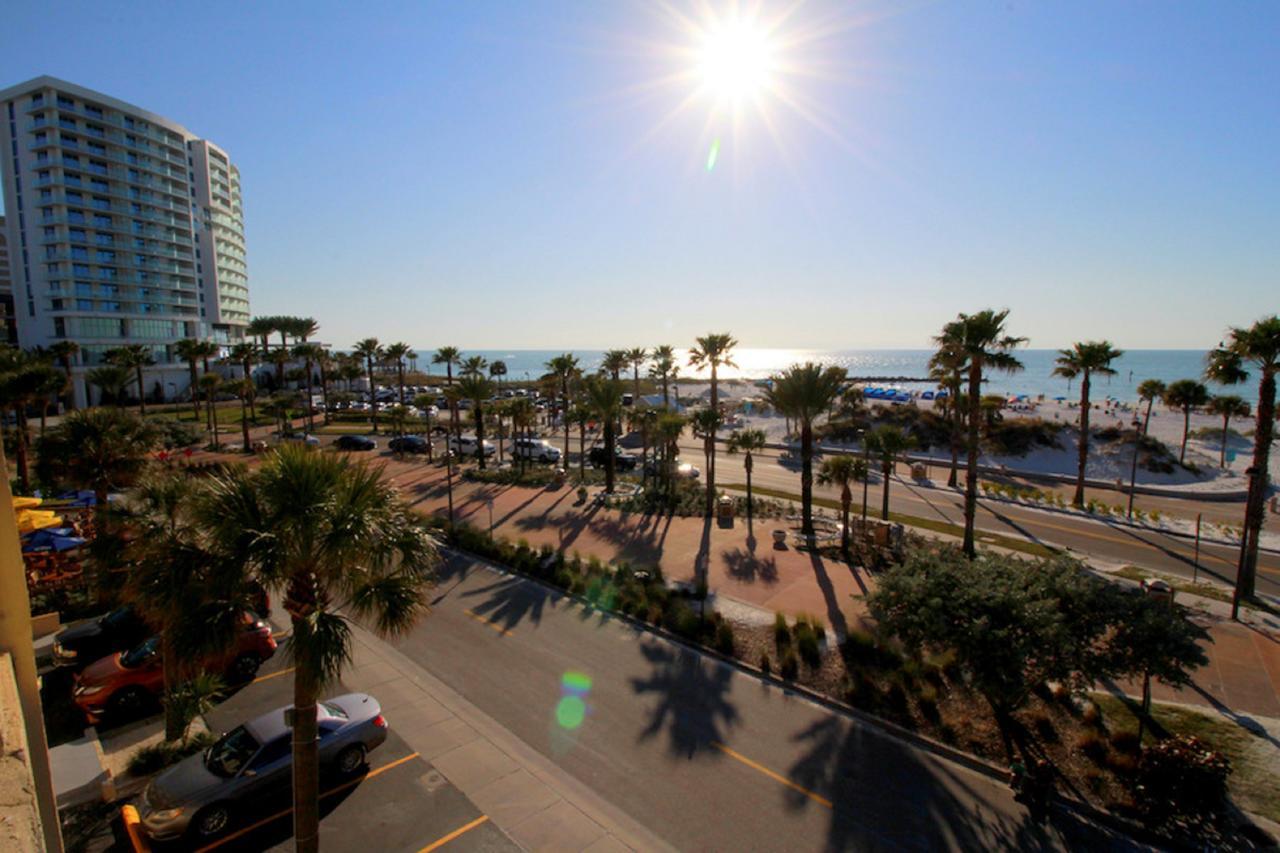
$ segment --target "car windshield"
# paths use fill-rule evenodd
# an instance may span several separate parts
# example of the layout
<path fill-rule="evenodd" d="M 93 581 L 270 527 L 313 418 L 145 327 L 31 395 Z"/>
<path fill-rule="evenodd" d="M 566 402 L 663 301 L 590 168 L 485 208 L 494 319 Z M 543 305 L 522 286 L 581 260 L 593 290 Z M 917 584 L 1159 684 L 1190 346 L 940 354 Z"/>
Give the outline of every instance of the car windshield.
<path fill-rule="evenodd" d="M 239 772 L 258 750 L 260 744 L 242 725 L 224 735 L 207 752 L 205 758 L 205 766 L 212 772 L 223 777 L 230 778 Z"/>
<path fill-rule="evenodd" d="M 349 718 L 347 713 L 340 707 L 332 703 L 321 703 L 326 712 L 331 716 L 338 719 L 345 720 Z"/>
<path fill-rule="evenodd" d="M 136 668 L 150 661 L 158 652 L 158 638 L 153 637 L 121 655 L 120 661 L 122 666 L 129 669 Z"/>

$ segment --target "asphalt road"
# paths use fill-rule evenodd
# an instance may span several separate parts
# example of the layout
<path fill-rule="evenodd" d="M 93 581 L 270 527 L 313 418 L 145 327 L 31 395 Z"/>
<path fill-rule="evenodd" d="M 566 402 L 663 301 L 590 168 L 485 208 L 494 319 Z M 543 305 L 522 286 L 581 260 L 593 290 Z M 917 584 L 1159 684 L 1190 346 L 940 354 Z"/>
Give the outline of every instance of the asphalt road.
<path fill-rule="evenodd" d="M 1053 849 L 1127 847 L 1128 841 L 1066 815 L 1055 815 L 1048 825 L 1037 824 L 1013 798 L 1007 785 L 941 759 L 673 643 L 658 639 L 621 621 L 582 608 L 530 581 L 497 573 L 470 560 L 455 557 L 444 570 L 434 612 L 396 646 L 535 749 L 680 850 Z"/>

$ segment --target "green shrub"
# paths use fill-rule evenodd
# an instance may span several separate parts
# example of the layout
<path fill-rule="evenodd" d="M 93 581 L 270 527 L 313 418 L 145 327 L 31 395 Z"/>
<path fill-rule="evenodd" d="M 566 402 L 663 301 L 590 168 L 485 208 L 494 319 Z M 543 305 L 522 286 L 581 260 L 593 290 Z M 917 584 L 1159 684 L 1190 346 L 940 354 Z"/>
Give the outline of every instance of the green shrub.
<path fill-rule="evenodd" d="M 1142 754 L 1135 791 L 1139 807 L 1150 822 L 1160 824 L 1171 821 L 1202 819 L 1220 811 L 1226 803 L 1227 781 L 1232 769 L 1229 761 L 1225 756 L 1194 736 L 1176 735 L 1147 748 Z"/>
<path fill-rule="evenodd" d="M 1106 740 L 1096 732 L 1086 732 L 1076 740 L 1076 749 L 1097 764 L 1103 763 L 1107 757 L 1108 747 Z"/>
<path fill-rule="evenodd" d="M 1127 729 L 1114 732 L 1109 739 L 1111 747 L 1119 753 L 1136 754 L 1140 751 L 1141 744 L 1136 731 Z"/>
<path fill-rule="evenodd" d="M 772 672 L 772 666 L 771 661 L 767 652 L 762 652 L 759 664 L 760 671 L 766 675 L 770 675 Z"/>
<path fill-rule="evenodd" d="M 821 666 L 822 660 L 818 636 L 811 625 L 806 621 L 798 621 L 795 628 L 795 639 L 799 654 L 804 663 L 813 668 Z"/>
<path fill-rule="evenodd" d="M 1032 726 L 1038 738 L 1045 743 L 1056 743 L 1059 739 L 1059 735 L 1051 719 L 1046 714 L 1038 714 L 1032 718 Z"/>
<path fill-rule="evenodd" d="M 799 670 L 799 660 L 794 650 L 788 649 L 782 656 L 780 660 L 780 673 L 783 678 L 787 680 L 794 680 L 798 674 Z"/>
<path fill-rule="evenodd" d="M 674 634 L 683 638 L 696 641 L 700 632 L 700 619 L 687 602 L 679 598 L 671 598 L 663 618 L 663 625 Z"/>
<path fill-rule="evenodd" d="M 732 656 L 735 648 L 733 627 L 726 621 L 722 621 L 716 626 L 715 637 L 715 649 L 725 655 Z"/>
<path fill-rule="evenodd" d="M 1100 706 L 1093 702 L 1087 702 L 1081 712 L 1081 720 L 1085 725 L 1094 727 L 1101 728 L 1103 724 L 1103 716 Z"/>
<path fill-rule="evenodd" d="M 792 638 L 791 630 L 783 613 L 775 613 L 774 631 L 775 645 L 780 656 L 790 647 Z"/>

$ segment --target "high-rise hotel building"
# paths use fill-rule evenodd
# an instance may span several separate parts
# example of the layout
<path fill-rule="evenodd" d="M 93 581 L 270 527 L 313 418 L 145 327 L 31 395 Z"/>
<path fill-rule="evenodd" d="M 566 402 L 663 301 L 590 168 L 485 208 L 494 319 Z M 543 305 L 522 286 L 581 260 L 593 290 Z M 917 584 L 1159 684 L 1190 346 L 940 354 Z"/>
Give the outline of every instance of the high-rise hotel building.
<path fill-rule="evenodd" d="M 211 339 L 225 345 L 242 340 L 250 309 L 239 171 L 224 150 L 172 121 L 111 97 L 45 75 L 0 92 L 3 191 L 12 294 L 19 346 L 29 348 L 71 339 L 80 346 L 74 391 L 79 405 L 90 401 L 83 374 L 101 362 L 104 352 L 127 343 L 151 346 L 156 366 L 147 372 L 147 392 L 170 399 L 186 392 L 190 374 L 173 353 L 176 342 L 185 338 Z"/>

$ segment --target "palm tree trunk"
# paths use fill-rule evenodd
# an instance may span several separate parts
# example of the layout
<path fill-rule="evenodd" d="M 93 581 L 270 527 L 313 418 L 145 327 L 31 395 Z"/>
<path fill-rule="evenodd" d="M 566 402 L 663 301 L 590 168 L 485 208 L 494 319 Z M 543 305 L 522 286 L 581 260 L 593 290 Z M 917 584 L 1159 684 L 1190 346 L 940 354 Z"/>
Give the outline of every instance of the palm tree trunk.
<path fill-rule="evenodd" d="M 752 476 L 753 462 L 752 453 L 747 451 L 744 461 L 744 467 L 746 476 L 747 496 L 747 513 L 749 527 L 753 520 Z"/>
<path fill-rule="evenodd" d="M 1148 405 L 1143 424 L 1143 434 L 1145 437 L 1148 433 L 1149 422 L 1151 415 L 1154 398 L 1148 400 Z"/>
<path fill-rule="evenodd" d="M 242 428 L 243 452 L 250 453 L 252 449 L 249 430 L 249 424 L 246 400 L 243 396 L 241 399 L 241 406 L 242 418 L 241 422 Z"/>
<path fill-rule="evenodd" d="M 139 401 L 139 415 L 145 417 L 146 412 L 145 401 L 145 393 L 143 373 L 141 366 L 136 367 L 136 380 L 138 389 Z"/>
<path fill-rule="evenodd" d="M 295 853 L 318 853 L 319 793 L 319 777 L 317 709 L 318 686 L 313 678 L 300 669 L 295 671 L 294 686 L 292 750 L 293 764 L 294 845 Z M 299 635 L 300 620 L 295 617 L 293 628 L 295 637 Z"/>
<path fill-rule="evenodd" d="M 613 417 L 611 412 L 604 417 L 604 434 L 607 458 L 606 465 L 606 493 L 612 493 L 614 489 L 615 478 L 614 431 Z"/>
<path fill-rule="evenodd" d="M 953 385 L 950 389 L 951 398 L 949 402 L 950 406 L 950 418 L 952 422 L 951 441 L 951 466 L 948 481 L 948 487 L 955 488 L 958 484 L 958 460 L 961 443 L 961 432 L 962 424 L 959 394 L 960 381 L 957 373 Z"/>
<path fill-rule="evenodd" d="M 890 483 L 893 465 L 892 459 L 885 459 L 882 464 L 883 489 L 882 504 L 882 520 L 889 521 L 889 515 Z"/>
<path fill-rule="evenodd" d="M 167 700 L 179 686 L 179 662 L 177 652 L 166 631 L 160 634 L 163 675 L 163 693 Z M 168 742 L 176 741 L 183 736 L 183 726 L 177 703 L 166 701 L 164 705 L 164 739 Z"/>
<path fill-rule="evenodd" d="M 1088 454 L 1089 432 L 1090 387 L 1091 383 L 1089 371 L 1085 370 L 1083 374 L 1081 389 L 1081 397 L 1080 432 L 1078 444 L 1078 473 L 1075 491 L 1072 502 L 1074 507 L 1082 507 L 1084 503 L 1084 487 Z"/>
<path fill-rule="evenodd" d="M 16 462 L 21 490 L 25 495 L 30 493 L 28 453 L 28 440 L 27 421 L 24 404 L 20 403 L 14 407 L 17 432 Z"/>
<path fill-rule="evenodd" d="M 585 448 L 586 426 L 585 420 L 579 421 L 580 443 L 579 474 L 580 480 L 585 480 L 585 465 L 586 453 Z M 566 464 L 567 466 L 568 457 L 566 452 Z"/>
<path fill-rule="evenodd" d="M 806 419 L 801 426 L 801 451 L 802 471 L 801 482 L 802 514 L 802 534 L 806 536 L 812 536 L 814 532 L 812 517 L 812 429 L 810 424 Z"/>
<path fill-rule="evenodd" d="M 1255 473 L 1250 478 L 1244 528 L 1242 532 L 1243 542 L 1238 568 L 1238 588 L 1240 599 L 1252 599 L 1255 593 L 1258 545 L 1264 517 L 1268 478 L 1269 455 L 1274 433 L 1276 382 L 1274 370 L 1264 368 L 1259 389 L 1252 468 Z"/>
<path fill-rule="evenodd" d="M 329 382 L 326 368 L 322 364 L 320 368 L 321 378 L 322 401 L 323 413 L 323 423 L 326 427 L 330 421 L 328 402 L 328 386 Z"/>
<path fill-rule="evenodd" d="M 1185 456 L 1189 435 L 1189 418 L 1191 410 L 1191 406 L 1184 406 L 1184 433 L 1182 441 L 1179 460 L 1180 464 L 1184 464 Z"/>
<path fill-rule="evenodd" d="M 1231 420 L 1231 415 L 1222 415 L 1222 445 L 1217 456 L 1217 466 L 1222 467 L 1226 467 L 1226 431 Z M 40 431 L 43 435 L 45 431 L 44 425 L 41 425 Z"/>
<path fill-rule="evenodd" d="M 49 401 L 47 397 L 41 402 L 40 421 L 40 438 L 43 439 L 46 429 L 47 416 L 49 405 Z"/>
<path fill-rule="evenodd" d="M 715 472 L 714 468 L 715 458 L 714 431 L 707 434 L 704 439 L 704 452 L 706 457 L 708 470 L 706 494 L 706 515 L 711 518 L 714 514 L 715 482 Z"/>
<path fill-rule="evenodd" d="M 477 398 L 474 400 L 475 408 L 475 423 L 477 464 L 480 470 L 485 470 L 486 464 L 483 444 L 484 442 L 484 421 L 481 400 Z"/>
<path fill-rule="evenodd" d="M 218 426 L 216 410 L 214 403 L 214 395 L 211 388 L 208 395 L 208 402 L 211 418 L 211 429 L 213 450 L 217 451 L 219 445 L 218 440 Z"/>
<path fill-rule="evenodd" d="M 198 383 L 197 368 L 195 360 L 191 359 L 189 362 L 190 382 L 190 388 L 192 400 L 194 417 L 194 421 L 198 424 L 201 415 L 200 406 L 197 389 Z"/>
<path fill-rule="evenodd" d="M 982 369 L 981 361 L 976 356 L 971 359 L 969 371 L 969 396 L 968 439 L 965 495 L 963 551 L 970 558 L 976 557 L 975 536 L 975 529 L 977 494 L 977 465 L 979 452 L 980 400 Z"/>
<path fill-rule="evenodd" d="M 257 418 L 256 411 L 256 405 L 254 397 L 250 395 L 249 402 L 250 418 L 256 423 Z M 251 382 L 253 381 L 249 363 L 246 361 L 243 366 L 244 378 Z"/>
<path fill-rule="evenodd" d="M 376 434 L 378 431 L 378 403 L 376 399 L 374 380 L 372 358 L 367 359 L 367 374 L 369 389 L 369 395 L 371 408 L 372 432 Z"/>
<path fill-rule="evenodd" d="M 663 401 L 664 409 L 669 409 L 669 391 L 668 374 L 664 371 L 662 375 Z"/>
<path fill-rule="evenodd" d="M 841 500 L 842 522 L 841 547 L 842 552 L 848 560 L 850 551 L 850 537 L 849 533 L 850 515 L 850 511 L 852 495 L 849 483 L 847 479 L 842 485 Z"/>
<path fill-rule="evenodd" d="M 312 363 L 308 361 L 304 363 L 306 374 L 306 388 L 307 392 L 306 403 L 306 417 L 308 426 L 307 428 L 309 433 L 314 433 L 313 396 Z"/>
<path fill-rule="evenodd" d="M 405 386 L 404 379 L 404 368 L 402 363 L 397 364 L 399 399 L 400 405 L 405 405 L 405 397 L 404 390 Z"/>

